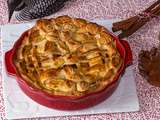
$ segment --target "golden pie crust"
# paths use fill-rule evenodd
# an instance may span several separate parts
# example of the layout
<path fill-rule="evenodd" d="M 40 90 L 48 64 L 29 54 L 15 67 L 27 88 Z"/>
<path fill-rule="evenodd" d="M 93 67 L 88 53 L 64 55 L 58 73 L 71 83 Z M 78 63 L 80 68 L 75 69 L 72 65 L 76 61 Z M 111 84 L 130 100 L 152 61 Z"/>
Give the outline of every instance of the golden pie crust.
<path fill-rule="evenodd" d="M 14 62 L 19 73 L 24 79 L 32 84 L 37 87 L 47 92 L 55 95 L 76 96 L 81 96 L 90 93 L 102 90 L 103 89 L 114 80 L 114 78 L 121 66 L 123 61 L 118 50 L 117 50 L 115 41 L 105 28 L 101 26 L 83 19 L 77 18 L 71 18 L 68 16 L 60 16 L 60 17 L 49 19 L 41 19 L 37 21 L 35 26 L 28 30 L 28 36 L 24 36 L 22 43 L 17 50 Z"/>

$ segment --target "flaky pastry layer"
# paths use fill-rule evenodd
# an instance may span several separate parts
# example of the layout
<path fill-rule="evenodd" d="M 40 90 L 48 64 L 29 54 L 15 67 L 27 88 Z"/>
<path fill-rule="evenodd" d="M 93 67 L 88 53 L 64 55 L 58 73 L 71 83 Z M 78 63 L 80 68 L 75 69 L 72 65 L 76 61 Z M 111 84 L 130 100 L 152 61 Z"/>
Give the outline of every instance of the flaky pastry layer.
<path fill-rule="evenodd" d="M 41 19 L 36 22 L 36 25 L 31 28 L 28 32 L 28 36 L 24 37 L 22 44 L 18 48 L 16 56 L 14 60 L 15 64 L 20 75 L 26 80 L 37 87 L 45 91 L 55 95 L 75 96 L 79 96 L 101 90 L 114 80 L 114 78 L 121 66 L 123 61 L 116 47 L 116 44 L 112 36 L 108 33 L 107 29 L 94 23 L 78 18 L 71 18 L 68 16 L 60 16 L 60 17 L 49 19 Z"/>

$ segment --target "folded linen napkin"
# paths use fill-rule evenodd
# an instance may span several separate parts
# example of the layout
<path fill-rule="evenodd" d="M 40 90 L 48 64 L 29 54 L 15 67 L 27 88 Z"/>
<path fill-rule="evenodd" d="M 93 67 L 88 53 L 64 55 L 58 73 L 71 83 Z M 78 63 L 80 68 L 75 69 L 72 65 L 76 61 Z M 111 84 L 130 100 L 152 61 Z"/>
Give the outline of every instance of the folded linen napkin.
<path fill-rule="evenodd" d="M 50 15 L 60 10 L 64 5 L 66 1 L 69 1 L 67 0 L 7 0 L 8 8 L 9 18 L 9 22 L 11 18 L 14 11 L 19 11 L 16 15 L 16 19 L 20 21 L 24 20 L 26 21 L 34 19 L 39 18 Z"/>

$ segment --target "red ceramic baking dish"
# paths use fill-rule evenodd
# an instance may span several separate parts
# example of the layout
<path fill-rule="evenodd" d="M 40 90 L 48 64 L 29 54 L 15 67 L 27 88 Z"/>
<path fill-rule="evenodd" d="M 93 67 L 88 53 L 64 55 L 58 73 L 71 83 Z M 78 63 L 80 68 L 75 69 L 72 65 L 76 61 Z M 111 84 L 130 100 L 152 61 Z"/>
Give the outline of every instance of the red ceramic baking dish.
<path fill-rule="evenodd" d="M 121 40 L 119 40 L 116 36 L 111 33 L 110 32 L 111 35 L 114 39 L 116 43 L 117 48 L 119 51 L 121 56 L 124 61 L 118 72 L 114 79 L 114 81 L 107 86 L 102 90 L 94 93 L 92 93 L 79 97 L 58 96 L 47 93 L 35 87 L 23 79 L 17 71 L 13 61 L 13 59 L 16 53 L 16 51 L 21 44 L 24 37 L 28 35 L 28 30 L 21 35 L 21 36 L 16 42 L 11 50 L 7 51 L 5 54 L 5 62 L 7 73 L 10 75 L 15 76 L 18 83 L 23 92 L 32 99 L 38 103 L 45 106 L 52 108 L 64 110 L 74 110 L 86 108 L 90 107 L 99 103 L 105 100 L 106 99 L 114 92 L 118 85 L 120 80 L 119 78 L 123 73 L 125 69 L 128 65 L 132 63 L 132 53 L 129 45 L 127 41 Z"/>

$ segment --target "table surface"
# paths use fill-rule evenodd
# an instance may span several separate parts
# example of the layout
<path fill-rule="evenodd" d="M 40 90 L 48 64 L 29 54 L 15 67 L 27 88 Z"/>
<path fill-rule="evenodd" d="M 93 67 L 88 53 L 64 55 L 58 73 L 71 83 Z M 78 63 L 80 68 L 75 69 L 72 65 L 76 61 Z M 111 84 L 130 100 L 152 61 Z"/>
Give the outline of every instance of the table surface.
<path fill-rule="evenodd" d="M 142 120 L 151 120 L 149 119 L 156 120 L 160 120 L 160 88 L 152 86 L 147 83 L 145 79 L 144 79 L 140 76 L 137 68 L 137 64 L 138 54 L 141 49 L 148 50 L 152 47 L 154 46 L 158 46 L 159 43 L 158 36 L 160 32 L 160 18 L 155 18 L 144 26 L 134 34 L 128 38 L 128 40 L 132 49 L 133 53 L 134 63 L 133 61 L 134 69 L 134 73 L 136 82 L 138 98 L 139 98 L 140 107 L 140 111 L 136 112 L 120 113 L 107 114 L 109 113 L 103 114 L 94 115 L 72 116 L 61 117 L 47 118 L 34 118 L 34 120 L 41 119 L 41 120 L 48 119 L 53 120 L 51 119 L 62 120 L 81 120 L 88 119 L 92 120 L 125 119 L 129 119 L 133 120 L 137 119 Z M 128 17 L 132 16 L 140 12 L 157 0 L 70 0 L 70 1 L 66 3 L 65 7 L 58 12 L 51 16 L 68 15 L 74 17 L 79 17 L 84 18 L 90 20 L 99 19 L 103 19 L 120 18 L 124 19 Z M 0 24 L 6 24 L 8 20 L 8 16 L 6 0 L 0 0 Z M 0 119 L 5 119 L 4 109 L 4 105 L 2 93 L 2 80 L 0 80 Z M 19 22 L 12 18 L 11 23 L 17 23 Z M 1 57 L 1 52 L 0 55 Z"/>

